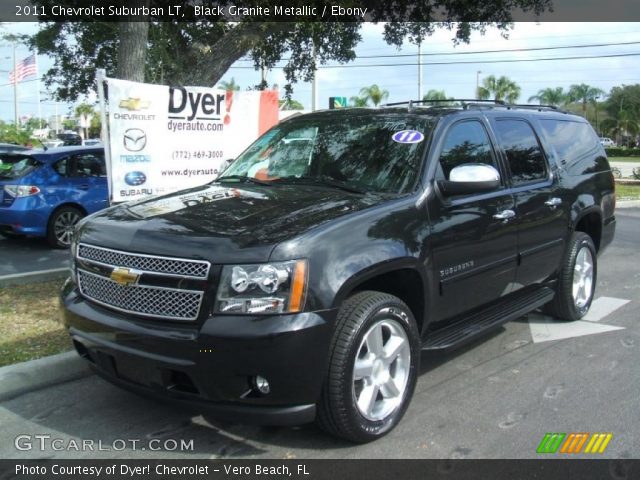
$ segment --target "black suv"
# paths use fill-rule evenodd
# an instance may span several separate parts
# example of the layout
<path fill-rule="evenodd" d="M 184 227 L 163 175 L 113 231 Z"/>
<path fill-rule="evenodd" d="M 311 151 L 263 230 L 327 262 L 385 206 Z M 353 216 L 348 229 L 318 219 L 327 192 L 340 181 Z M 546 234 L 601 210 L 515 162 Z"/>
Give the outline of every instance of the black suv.
<path fill-rule="evenodd" d="M 81 220 L 72 245 L 72 275 L 62 291 L 65 321 L 77 351 L 105 378 L 131 390 L 161 395 L 199 407 L 215 417 L 268 424 L 296 424 L 316 420 L 327 431 L 353 441 L 366 442 L 386 434 L 399 422 L 410 402 L 418 374 L 421 350 L 442 350 L 454 347 L 541 306 L 559 320 L 579 320 L 590 307 L 596 283 L 596 256 L 612 241 L 615 225 L 614 181 L 604 150 L 590 125 L 581 117 L 547 108 L 466 102 L 459 107 L 390 106 L 385 108 L 332 110 L 297 117 L 275 126 L 238 157 L 216 182 L 168 195 L 112 207 Z"/>

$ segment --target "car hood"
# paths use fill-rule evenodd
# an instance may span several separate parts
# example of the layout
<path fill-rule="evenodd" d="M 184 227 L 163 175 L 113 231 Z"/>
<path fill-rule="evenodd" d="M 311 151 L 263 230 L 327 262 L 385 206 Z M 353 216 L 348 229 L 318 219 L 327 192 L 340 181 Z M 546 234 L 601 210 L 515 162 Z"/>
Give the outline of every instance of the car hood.
<path fill-rule="evenodd" d="M 105 247 L 145 253 L 207 259 L 216 263 L 247 261 L 266 261 L 274 246 L 331 220 L 379 204 L 384 198 L 380 196 L 355 194 L 331 188 L 302 185 L 277 185 L 269 186 L 251 185 L 233 186 L 212 184 L 181 191 L 170 195 L 119 205 L 93 215 L 79 226 L 79 241 Z"/>

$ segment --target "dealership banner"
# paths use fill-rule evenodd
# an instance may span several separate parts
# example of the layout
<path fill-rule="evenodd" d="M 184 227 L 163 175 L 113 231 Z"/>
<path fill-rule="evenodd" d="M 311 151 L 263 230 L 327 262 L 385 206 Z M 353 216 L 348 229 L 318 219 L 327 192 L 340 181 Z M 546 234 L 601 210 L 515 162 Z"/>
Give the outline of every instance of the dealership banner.
<path fill-rule="evenodd" d="M 190 87 L 155 85 L 108 78 L 104 78 L 106 93 L 100 94 L 103 113 L 105 102 L 108 106 L 106 134 L 107 163 L 111 202 L 122 202 L 171 192 L 207 183 L 215 179 L 225 161 L 236 157 L 258 137 L 278 121 L 278 92 L 273 90 L 239 92 L 200 87 Z"/>

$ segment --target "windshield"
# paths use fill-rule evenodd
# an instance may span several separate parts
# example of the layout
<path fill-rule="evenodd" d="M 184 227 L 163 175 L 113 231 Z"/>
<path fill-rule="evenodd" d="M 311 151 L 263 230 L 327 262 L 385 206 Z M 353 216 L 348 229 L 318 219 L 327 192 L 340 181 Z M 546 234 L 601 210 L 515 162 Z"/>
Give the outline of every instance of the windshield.
<path fill-rule="evenodd" d="M 235 161 L 218 180 L 223 181 L 245 178 L 273 184 L 291 182 L 309 182 L 335 186 L 340 184 L 355 191 L 369 191 L 389 193 L 406 193 L 414 187 L 419 174 L 422 155 L 431 124 L 430 119 L 395 115 L 319 116 L 303 117 L 278 125 L 261 137 L 241 155 Z"/>
<path fill-rule="evenodd" d="M 0 178 L 11 179 L 19 178 L 27 174 L 39 165 L 39 162 L 32 157 L 18 154 L 0 154 Z"/>

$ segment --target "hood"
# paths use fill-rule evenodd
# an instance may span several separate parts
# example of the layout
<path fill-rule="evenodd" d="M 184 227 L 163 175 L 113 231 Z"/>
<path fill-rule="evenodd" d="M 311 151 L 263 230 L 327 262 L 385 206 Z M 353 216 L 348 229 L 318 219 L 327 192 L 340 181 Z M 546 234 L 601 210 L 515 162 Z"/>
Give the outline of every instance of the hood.
<path fill-rule="evenodd" d="M 303 185 L 274 185 L 270 186 L 248 185 L 230 187 L 214 184 L 194 188 L 157 198 L 123 204 L 93 215 L 79 227 L 80 241 L 106 247 L 146 253 L 207 259 L 216 263 L 247 261 L 266 261 L 274 246 L 333 219 L 374 205 L 382 201 L 380 196 L 355 194 L 335 189 Z"/>

